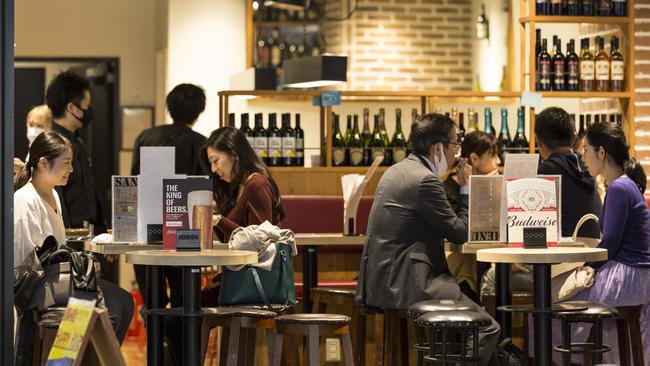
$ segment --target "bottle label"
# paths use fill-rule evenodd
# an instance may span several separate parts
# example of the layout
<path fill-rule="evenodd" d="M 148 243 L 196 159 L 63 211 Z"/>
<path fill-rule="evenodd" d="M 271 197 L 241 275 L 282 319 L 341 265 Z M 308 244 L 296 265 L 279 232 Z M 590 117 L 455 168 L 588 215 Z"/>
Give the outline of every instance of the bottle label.
<path fill-rule="evenodd" d="M 351 165 L 361 165 L 364 159 L 364 150 L 361 148 L 350 148 L 350 161 Z"/>
<path fill-rule="evenodd" d="M 268 141 L 267 137 L 254 137 L 254 141 L 255 151 L 258 157 L 263 158 L 269 157 L 268 156 Z"/>
<path fill-rule="evenodd" d="M 563 88 L 565 83 L 564 76 L 565 78 L 564 67 L 564 62 L 562 61 L 558 61 L 554 62 L 554 70 L 555 68 L 554 77 L 554 83 L 556 87 Z"/>
<path fill-rule="evenodd" d="M 539 61 L 539 81 L 541 85 L 550 85 L 550 62 L 548 61 Z"/>
<path fill-rule="evenodd" d="M 580 63 L 580 76 L 581 80 L 594 80 L 595 76 L 594 72 L 595 66 L 593 61 L 583 61 L 581 62 Z"/>
<path fill-rule="evenodd" d="M 269 137 L 268 140 L 269 157 L 281 158 L 282 154 L 282 139 L 279 137 Z"/>
<path fill-rule="evenodd" d="M 282 138 L 282 157 L 287 158 L 292 158 L 296 156 L 295 153 L 295 143 L 296 139 L 292 137 L 285 137 L 287 138 Z"/>
<path fill-rule="evenodd" d="M 602 80 L 606 81 L 609 80 L 609 62 L 607 61 L 596 61 L 596 80 Z"/>
<path fill-rule="evenodd" d="M 623 81 L 624 77 L 624 62 L 622 61 L 612 61 L 611 66 L 611 80 Z"/>
<path fill-rule="evenodd" d="M 568 76 L 567 80 L 569 85 L 577 85 L 579 80 L 578 67 L 578 63 L 574 61 L 575 62 L 569 62 L 568 65 Z"/>
<path fill-rule="evenodd" d="M 295 143 L 296 150 L 297 149 L 303 149 L 304 147 L 304 139 L 302 138 L 296 138 Z"/>
<path fill-rule="evenodd" d="M 344 163 L 345 159 L 345 150 L 342 148 L 333 148 L 332 153 L 333 161 L 335 165 L 341 165 Z"/>
<path fill-rule="evenodd" d="M 393 163 L 398 163 L 404 159 L 405 157 L 406 159 L 406 150 L 401 148 L 395 148 L 392 155 L 393 157 Z"/>
<path fill-rule="evenodd" d="M 371 163 L 378 157 L 384 157 L 385 155 L 385 150 L 382 148 L 375 148 L 371 149 L 371 159 L 372 159 Z"/>

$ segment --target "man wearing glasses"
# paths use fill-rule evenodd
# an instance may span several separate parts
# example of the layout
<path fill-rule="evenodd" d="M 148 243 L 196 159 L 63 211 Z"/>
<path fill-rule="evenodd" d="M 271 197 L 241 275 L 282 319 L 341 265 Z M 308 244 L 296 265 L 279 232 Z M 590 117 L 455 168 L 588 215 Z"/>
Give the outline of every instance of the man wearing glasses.
<path fill-rule="evenodd" d="M 444 251 L 444 239 L 460 244 L 467 241 L 469 177 L 471 169 L 466 160 L 455 157 L 459 147 L 455 124 L 450 118 L 440 114 L 427 114 L 416 120 L 411 126 L 410 143 L 412 154 L 402 161 L 390 167 L 383 175 L 376 189 L 374 202 L 369 217 L 367 236 L 361 260 L 356 298 L 356 302 L 384 309 L 406 310 L 416 302 L 426 300 L 461 300 L 473 305 L 476 310 L 485 313 L 481 308 L 464 295 L 448 269 Z M 495 349 L 500 330 L 498 324 L 493 320 L 492 325 L 479 331 L 479 355 L 482 365 L 487 365 Z M 456 170 L 461 188 L 460 199 L 455 209 L 451 207 L 440 179 L 451 166 Z"/>

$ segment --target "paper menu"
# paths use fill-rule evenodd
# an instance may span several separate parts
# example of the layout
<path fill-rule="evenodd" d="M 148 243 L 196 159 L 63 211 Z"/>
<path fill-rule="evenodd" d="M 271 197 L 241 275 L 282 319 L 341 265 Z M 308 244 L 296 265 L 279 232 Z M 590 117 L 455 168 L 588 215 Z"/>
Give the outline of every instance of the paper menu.
<path fill-rule="evenodd" d="M 474 175 L 470 176 L 469 187 L 470 192 L 469 194 L 468 237 L 469 242 L 477 243 L 484 242 L 497 242 L 501 241 L 501 222 L 500 218 L 503 187 L 503 176 Z"/>
<path fill-rule="evenodd" d="M 112 214 L 113 242 L 137 242 L 138 193 L 138 176 L 112 176 Z"/>
<path fill-rule="evenodd" d="M 539 154 L 505 154 L 504 179 L 519 178 L 536 178 L 539 164 Z M 501 241 L 508 241 L 508 233 L 506 224 L 507 220 L 507 203 L 506 184 L 504 184 L 502 188 L 501 203 L 501 218 L 500 233 Z"/>
<path fill-rule="evenodd" d="M 359 203 L 366 185 L 370 181 L 376 170 L 383 160 L 383 156 L 378 156 L 372 163 L 365 175 L 353 174 L 348 174 L 341 177 L 344 203 L 344 212 L 343 219 L 344 235 L 354 235 L 356 232 L 356 217 Z"/>

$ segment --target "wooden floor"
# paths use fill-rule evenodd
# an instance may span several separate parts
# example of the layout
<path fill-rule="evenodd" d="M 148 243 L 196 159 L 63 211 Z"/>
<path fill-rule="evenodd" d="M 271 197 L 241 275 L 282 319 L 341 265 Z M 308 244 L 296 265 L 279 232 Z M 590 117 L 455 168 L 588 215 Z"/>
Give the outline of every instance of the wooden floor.
<path fill-rule="evenodd" d="M 146 345 L 141 342 L 135 341 L 125 340 L 122 345 L 121 350 L 124 357 L 128 366 L 146 366 Z"/>

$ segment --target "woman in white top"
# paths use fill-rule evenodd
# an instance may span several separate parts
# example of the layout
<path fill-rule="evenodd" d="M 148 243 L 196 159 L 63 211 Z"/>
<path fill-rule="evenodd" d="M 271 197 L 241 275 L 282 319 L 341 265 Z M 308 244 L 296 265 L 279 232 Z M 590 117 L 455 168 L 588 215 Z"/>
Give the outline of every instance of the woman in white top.
<path fill-rule="evenodd" d="M 16 189 L 18 189 L 14 194 L 14 267 L 19 265 L 35 247 L 42 245 L 46 237 L 53 235 L 59 244 L 65 244 L 65 230 L 59 198 L 53 187 L 66 185 L 69 175 L 73 172 L 72 163 L 73 154 L 71 142 L 57 132 L 47 131 L 37 136 L 30 147 L 29 159 L 24 167 L 18 174 L 16 178 Z"/>

